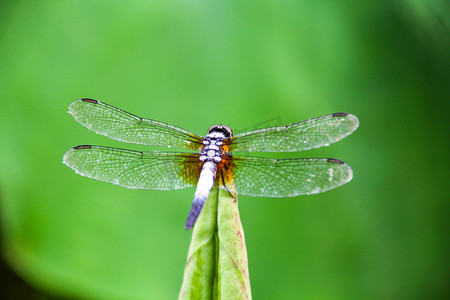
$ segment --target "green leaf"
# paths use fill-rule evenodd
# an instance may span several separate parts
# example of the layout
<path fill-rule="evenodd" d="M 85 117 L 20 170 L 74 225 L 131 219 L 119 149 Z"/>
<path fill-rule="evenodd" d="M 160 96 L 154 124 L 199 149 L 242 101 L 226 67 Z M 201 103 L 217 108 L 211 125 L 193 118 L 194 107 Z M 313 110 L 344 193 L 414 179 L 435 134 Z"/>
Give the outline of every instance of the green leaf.
<path fill-rule="evenodd" d="M 243 229 L 240 221 L 237 202 L 226 190 L 213 187 L 193 231 L 182 287 L 178 299 L 251 299 L 247 254 Z"/>

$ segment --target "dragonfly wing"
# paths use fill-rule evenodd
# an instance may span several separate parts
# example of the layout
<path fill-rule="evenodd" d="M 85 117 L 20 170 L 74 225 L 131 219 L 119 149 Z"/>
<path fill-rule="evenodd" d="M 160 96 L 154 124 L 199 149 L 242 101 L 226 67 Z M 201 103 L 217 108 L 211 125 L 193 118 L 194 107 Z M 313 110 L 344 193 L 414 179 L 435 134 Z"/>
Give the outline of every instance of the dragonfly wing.
<path fill-rule="evenodd" d="M 231 151 L 244 151 L 275 152 L 296 152 L 325 146 L 338 141 L 349 135 L 358 128 L 359 122 L 356 116 L 346 113 L 336 113 L 311 119 L 286 126 L 271 127 L 237 134 L 230 142 L 230 147 Z"/>
<path fill-rule="evenodd" d="M 300 195 L 307 195 L 321 193 L 338 187 L 348 182 L 352 179 L 352 170 L 348 165 L 341 161 L 336 159 L 318 158 L 308 158 L 278 159 L 255 157 L 239 157 L 233 156 L 233 177 L 238 194 L 259 197 L 292 197 Z"/>
<path fill-rule="evenodd" d="M 115 140 L 131 143 L 158 146 L 162 146 L 184 148 L 195 150 L 201 149 L 202 145 L 202 137 L 186 130 L 166 123 L 139 117 L 107 104 L 93 99 L 80 99 L 73 102 L 69 105 L 69 113 L 72 114 L 76 121 L 91 130 L 97 133 L 108 137 Z"/>
<path fill-rule="evenodd" d="M 169 190 L 186 188 L 196 186 L 201 168 L 201 163 L 198 158 L 198 154 L 165 152 L 152 151 L 148 152 L 143 152 L 99 146 L 82 145 L 69 149 L 65 154 L 63 160 L 64 163 L 81 175 L 102 181 L 134 189 Z"/>

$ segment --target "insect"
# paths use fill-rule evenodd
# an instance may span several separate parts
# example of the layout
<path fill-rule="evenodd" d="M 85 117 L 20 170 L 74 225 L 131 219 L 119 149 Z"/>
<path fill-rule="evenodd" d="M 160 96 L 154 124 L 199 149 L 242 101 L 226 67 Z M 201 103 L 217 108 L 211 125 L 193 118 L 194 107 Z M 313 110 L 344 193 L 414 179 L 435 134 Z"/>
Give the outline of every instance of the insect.
<path fill-rule="evenodd" d="M 223 125 L 210 126 L 205 138 L 176 126 L 153 120 L 142 118 L 97 100 L 84 98 L 72 102 L 68 108 L 75 120 L 94 132 L 122 142 L 174 148 L 185 148 L 191 152 L 137 151 L 93 145 L 82 145 L 71 148 L 64 155 L 63 162 L 79 174 L 91 178 L 134 189 L 169 190 L 196 187 L 193 202 L 185 226 L 186 231 L 193 227 L 211 190 L 215 185 L 228 191 L 236 200 L 235 193 L 255 197 L 271 197 L 278 198 L 321 193 L 340 186 L 350 181 L 353 175 L 351 168 L 341 160 L 330 158 L 293 158 L 279 159 L 251 156 L 236 156 L 233 152 L 296 152 L 329 145 L 340 140 L 355 131 L 359 124 L 357 117 L 347 113 L 336 113 L 288 125 L 259 129 L 234 135 L 230 127 Z"/>

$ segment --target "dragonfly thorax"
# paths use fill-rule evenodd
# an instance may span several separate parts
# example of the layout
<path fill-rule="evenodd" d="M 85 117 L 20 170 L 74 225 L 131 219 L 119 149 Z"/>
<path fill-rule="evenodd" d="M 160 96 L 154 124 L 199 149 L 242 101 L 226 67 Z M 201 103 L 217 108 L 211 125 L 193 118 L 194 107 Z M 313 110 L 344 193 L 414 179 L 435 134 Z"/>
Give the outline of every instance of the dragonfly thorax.
<path fill-rule="evenodd" d="M 221 161 L 221 151 L 219 145 L 221 145 L 223 141 L 217 141 L 219 140 L 205 138 L 204 142 L 208 142 L 209 143 L 204 143 L 205 145 L 202 150 L 199 157 L 200 161 L 210 161 L 215 162 L 217 163 Z"/>
<path fill-rule="evenodd" d="M 221 148 L 224 139 L 229 138 L 231 133 L 221 125 L 214 125 L 209 129 L 208 134 L 203 141 L 204 146 L 201 152 L 199 158 L 202 162 L 209 161 L 217 163 L 221 161 L 222 150 Z"/>

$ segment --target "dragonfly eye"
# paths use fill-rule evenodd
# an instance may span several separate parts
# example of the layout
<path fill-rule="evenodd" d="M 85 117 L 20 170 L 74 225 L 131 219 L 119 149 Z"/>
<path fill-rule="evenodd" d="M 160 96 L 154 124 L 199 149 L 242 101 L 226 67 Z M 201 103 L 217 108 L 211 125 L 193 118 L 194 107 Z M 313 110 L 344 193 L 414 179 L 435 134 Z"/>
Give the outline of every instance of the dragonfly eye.
<path fill-rule="evenodd" d="M 208 133 L 209 134 L 216 132 L 219 132 L 224 134 L 225 138 L 229 138 L 233 136 L 233 132 L 231 128 L 229 126 L 223 125 L 214 125 L 209 128 Z"/>

